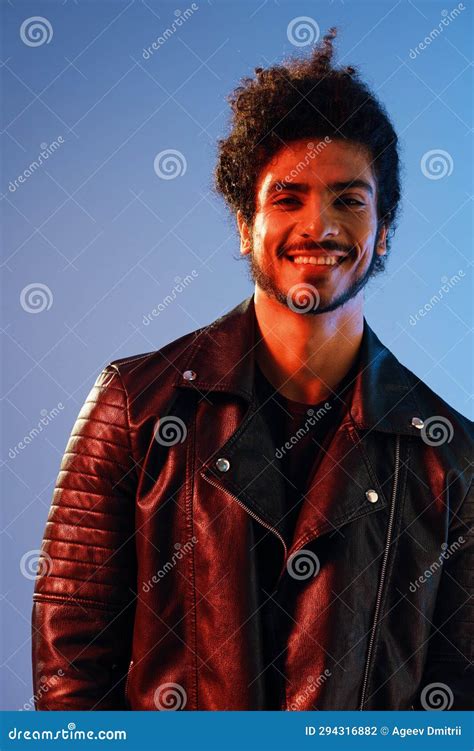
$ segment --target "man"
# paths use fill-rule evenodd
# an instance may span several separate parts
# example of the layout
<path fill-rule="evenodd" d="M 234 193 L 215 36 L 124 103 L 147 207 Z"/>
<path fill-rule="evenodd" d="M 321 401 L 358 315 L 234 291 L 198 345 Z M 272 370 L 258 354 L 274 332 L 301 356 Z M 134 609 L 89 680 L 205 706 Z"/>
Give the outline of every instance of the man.
<path fill-rule="evenodd" d="M 363 290 L 368 280 L 384 267 L 400 196 L 397 138 L 386 113 L 352 68 L 332 68 L 333 29 L 309 58 L 257 72 L 234 92 L 232 132 L 220 142 L 215 182 L 238 219 L 242 257 L 249 259 L 255 293 L 218 320 L 155 351 L 110 363 L 99 376 L 78 418 L 62 462 L 43 542 L 44 561 L 35 584 L 32 627 L 35 694 L 37 709 L 236 710 L 472 709 L 472 571 L 471 432 L 470 422 L 439 398 L 384 347 L 363 318 Z"/>

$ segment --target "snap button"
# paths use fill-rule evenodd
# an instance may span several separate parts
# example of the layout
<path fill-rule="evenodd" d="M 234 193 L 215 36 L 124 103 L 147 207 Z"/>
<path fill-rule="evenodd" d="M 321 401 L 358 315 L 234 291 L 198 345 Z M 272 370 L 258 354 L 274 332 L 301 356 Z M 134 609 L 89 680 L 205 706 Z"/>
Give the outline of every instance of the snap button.
<path fill-rule="evenodd" d="M 195 379 L 197 374 L 194 371 L 190 370 L 186 370 L 182 375 L 185 380 L 191 381 Z"/>
<path fill-rule="evenodd" d="M 378 501 L 378 494 L 375 490 L 371 489 L 368 489 L 365 494 L 368 501 L 372 503 L 374 503 Z"/>
<path fill-rule="evenodd" d="M 217 459 L 216 464 L 217 469 L 222 472 L 227 472 L 230 467 L 230 463 L 226 458 L 222 458 L 222 457 Z"/>
<path fill-rule="evenodd" d="M 411 421 L 411 425 L 416 428 L 421 430 L 424 426 L 424 422 L 421 418 L 417 417 L 413 417 Z"/>

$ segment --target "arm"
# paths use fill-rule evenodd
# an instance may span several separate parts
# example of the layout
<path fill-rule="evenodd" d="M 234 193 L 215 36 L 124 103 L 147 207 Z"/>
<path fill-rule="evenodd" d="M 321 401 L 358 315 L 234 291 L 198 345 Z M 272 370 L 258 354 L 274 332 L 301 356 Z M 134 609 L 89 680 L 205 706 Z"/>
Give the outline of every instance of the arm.
<path fill-rule="evenodd" d="M 137 475 L 131 452 L 126 393 L 118 371 L 112 366 L 107 366 L 98 377 L 79 414 L 63 456 L 45 529 L 40 562 L 33 595 L 32 628 L 33 685 L 36 710 L 109 710 L 126 709 L 124 686 L 130 657 L 134 616 L 136 568 L 134 522 L 134 503 Z"/>
<path fill-rule="evenodd" d="M 440 585 L 438 592 L 423 679 L 420 685 L 414 708 L 419 710 L 431 709 L 474 710 L 474 601 L 473 597 L 474 571 L 474 538 L 472 525 L 474 517 L 474 494 L 472 484 L 451 522 Z"/>

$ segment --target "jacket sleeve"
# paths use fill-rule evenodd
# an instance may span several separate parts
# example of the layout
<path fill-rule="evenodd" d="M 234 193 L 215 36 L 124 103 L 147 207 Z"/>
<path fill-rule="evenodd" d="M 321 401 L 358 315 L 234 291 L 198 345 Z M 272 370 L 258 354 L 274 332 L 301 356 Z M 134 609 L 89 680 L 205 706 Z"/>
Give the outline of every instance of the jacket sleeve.
<path fill-rule="evenodd" d="M 452 518 L 437 598 L 424 673 L 414 708 L 420 710 L 433 709 L 470 710 L 474 709 L 474 545 L 473 525 L 474 515 L 474 494 L 472 482 L 470 488 Z"/>
<path fill-rule="evenodd" d="M 127 397 L 118 371 L 110 364 L 99 375 L 78 415 L 63 456 L 45 529 L 34 589 L 31 628 L 34 702 L 36 710 L 108 710 L 127 709 L 124 688 L 130 658 L 136 589 L 136 565 L 134 523 L 134 500 L 136 491 L 137 473 L 131 450 Z"/>

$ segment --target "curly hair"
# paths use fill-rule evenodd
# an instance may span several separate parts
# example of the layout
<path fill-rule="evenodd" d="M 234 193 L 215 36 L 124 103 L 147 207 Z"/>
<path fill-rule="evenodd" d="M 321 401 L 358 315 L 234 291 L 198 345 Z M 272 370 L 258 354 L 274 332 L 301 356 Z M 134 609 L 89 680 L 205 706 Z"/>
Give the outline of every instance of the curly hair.
<path fill-rule="evenodd" d="M 368 149 L 377 184 L 377 207 L 378 227 L 387 226 L 386 248 L 388 254 L 391 237 L 395 231 L 400 199 L 400 166 L 397 135 L 385 109 L 365 83 L 361 81 L 359 72 L 351 65 L 336 69 L 332 64 L 334 40 L 338 30 L 333 27 L 314 48 L 309 58 L 294 57 L 270 68 L 255 67 L 255 77 L 245 77 L 227 98 L 232 110 L 231 129 L 227 137 L 218 140 L 218 155 L 214 175 L 216 192 L 223 197 L 232 213 L 240 209 L 247 224 L 252 225 L 256 209 L 256 185 L 261 171 L 268 162 L 285 144 L 303 138 L 320 139 L 327 136 L 336 139 L 345 139 Z M 386 256 L 377 256 L 373 272 L 383 270 Z"/>

